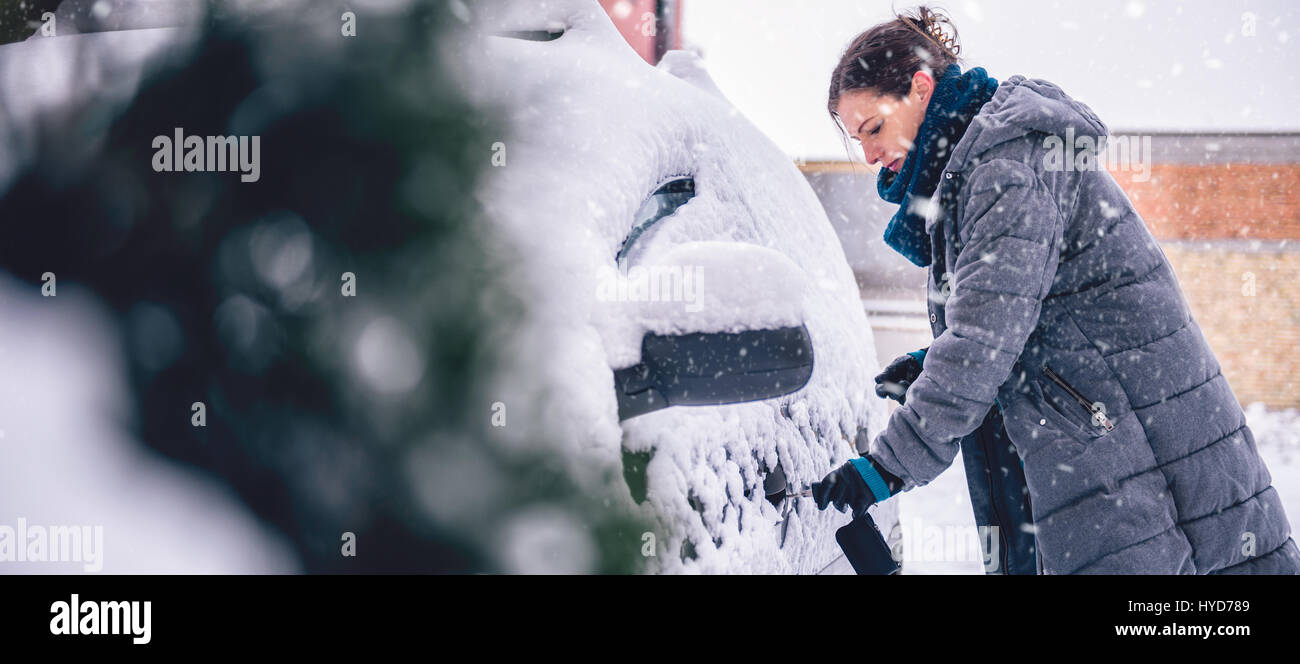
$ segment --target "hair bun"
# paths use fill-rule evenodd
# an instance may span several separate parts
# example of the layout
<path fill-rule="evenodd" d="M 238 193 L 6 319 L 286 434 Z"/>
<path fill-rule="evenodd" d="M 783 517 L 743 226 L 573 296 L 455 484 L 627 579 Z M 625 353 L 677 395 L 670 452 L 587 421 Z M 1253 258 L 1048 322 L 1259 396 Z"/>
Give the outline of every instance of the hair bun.
<path fill-rule="evenodd" d="M 916 11 L 916 15 L 912 17 L 900 14 L 898 18 L 928 37 L 942 49 L 955 58 L 959 56 L 961 48 L 958 41 L 956 29 L 951 20 L 947 15 L 938 10 L 934 10 L 927 6 L 919 6 Z"/>
<path fill-rule="evenodd" d="M 912 93 L 915 73 L 925 71 L 938 83 L 961 61 L 956 28 L 948 16 L 927 6 L 921 6 L 894 13 L 893 18 L 877 24 L 857 35 L 843 52 L 831 74 L 827 95 L 827 110 L 833 122 L 847 136 L 847 130 L 838 114 L 839 104 L 845 94 L 857 91 L 869 91 L 874 94 L 901 99 Z"/>

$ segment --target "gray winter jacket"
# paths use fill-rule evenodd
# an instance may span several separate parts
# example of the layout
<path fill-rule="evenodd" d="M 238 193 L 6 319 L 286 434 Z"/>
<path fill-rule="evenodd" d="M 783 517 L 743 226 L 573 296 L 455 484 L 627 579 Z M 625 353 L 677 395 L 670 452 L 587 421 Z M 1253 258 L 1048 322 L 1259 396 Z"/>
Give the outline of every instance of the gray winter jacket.
<path fill-rule="evenodd" d="M 937 204 L 927 223 L 934 251 L 928 288 L 933 339 L 922 372 L 869 450 L 875 462 L 904 481 L 903 491 L 928 483 L 953 462 L 960 439 L 976 429 L 995 402 L 1002 410 L 1006 431 L 1024 465 L 1042 573 L 1300 573 L 1300 553 L 1290 535 L 1290 525 L 1241 409 L 1190 312 L 1165 255 L 1113 177 L 1098 164 L 1109 131 L 1093 112 L 1050 82 L 1016 75 L 1002 83 L 955 147 L 936 192 Z M 1054 152 L 1052 135 L 1075 140 Z"/>

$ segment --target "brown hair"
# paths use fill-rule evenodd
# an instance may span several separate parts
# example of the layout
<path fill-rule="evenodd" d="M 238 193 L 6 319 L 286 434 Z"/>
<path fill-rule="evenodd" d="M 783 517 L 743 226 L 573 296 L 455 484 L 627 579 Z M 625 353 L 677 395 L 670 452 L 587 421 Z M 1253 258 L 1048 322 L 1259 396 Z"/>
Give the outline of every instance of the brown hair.
<path fill-rule="evenodd" d="M 950 18 L 940 10 L 921 5 L 911 11 L 896 14 L 894 19 L 874 26 L 855 37 L 843 54 L 832 72 L 827 107 L 833 121 L 841 131 L 845 131 L 836 111 L 839 100 L 846 93 L 859 90 L 871 90 L 879 94 L 902 98 L 910 92 L 912 75 L 919 70 L 928 71 L 938 81 L 948 66 L 959 61 L 960 48 L 957 31 Z"/>

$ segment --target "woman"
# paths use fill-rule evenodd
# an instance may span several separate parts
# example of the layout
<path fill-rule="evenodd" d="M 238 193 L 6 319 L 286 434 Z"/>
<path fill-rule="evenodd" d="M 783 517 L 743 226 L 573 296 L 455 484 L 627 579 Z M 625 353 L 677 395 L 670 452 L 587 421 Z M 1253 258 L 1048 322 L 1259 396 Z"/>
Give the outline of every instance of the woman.
<path fill-rule="evenodd" d="M 885 231 L 885 242 L 928 271 L 928 309 L 934 340 L 929 348 L 898 359 L 877 379 L 883 396 L 894 383 L 906 390 L 885 428 L 873 441 L 858 441 L 867 454 L 836 469 L 812 489 L 819 507 L 850 508 L 856 516 L 874 503 L 932 481 L 963 449 L 973 501 L 981 525 L 998 525 L 1006 553 L 1003 572 L 1076 573 L 1300 573 L 1300 552 L 1240 407 L 1189 310 L 1169 263 L 1123 191 L 1097 161 L 1108 129 L 1087 107 L 1048 82 L 1017 75 L 999 83 L 980 68 L 961 73 L 955 32 L 948 18 L 925 7 L 865 31 L 852 42 L 832 74 L 828 106 L 833 119 L 858 142 L 868 163 L 881 165 L 877 187 L 883 199 L 901 205 Z"/>

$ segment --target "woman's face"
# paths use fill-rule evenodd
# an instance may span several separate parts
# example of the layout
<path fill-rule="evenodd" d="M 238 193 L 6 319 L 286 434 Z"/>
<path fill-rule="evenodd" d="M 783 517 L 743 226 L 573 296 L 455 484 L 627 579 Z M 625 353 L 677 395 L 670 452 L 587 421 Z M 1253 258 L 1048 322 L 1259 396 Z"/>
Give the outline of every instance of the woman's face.
<path fill-rule="evenodd" d="M 897 172 L 911 149 L 931 98 L 934 84 L 932 77 L 924 71 L 918 71 L 913 75 L 910 92 L 904 98 L 888 95 L 879 95 L 873 90 L 856 90 L 843 94 L 837 104 L 837 113 L 852 139 L 861 145 L 866 163 L 870 165 L 878 164 Z"/>

